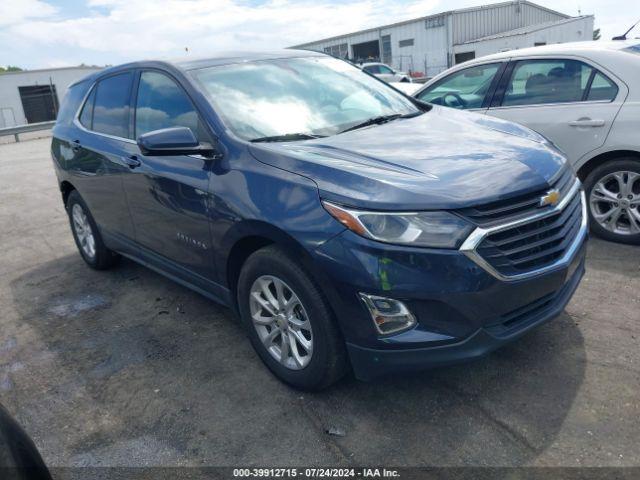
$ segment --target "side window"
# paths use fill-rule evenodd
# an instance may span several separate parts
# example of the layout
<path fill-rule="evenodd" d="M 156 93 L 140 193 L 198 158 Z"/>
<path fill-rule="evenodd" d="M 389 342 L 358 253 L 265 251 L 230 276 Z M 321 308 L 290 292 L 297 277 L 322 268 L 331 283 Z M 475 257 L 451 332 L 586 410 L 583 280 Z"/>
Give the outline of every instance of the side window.
<path fill-rule="evenodd" d="M 393 70 L 386 66 L 382 65 L 380 65 L 379 68 L 380 73 L 383 74 L 392 74 L 394 73 Z"/>
<path fill-rule="evenodd" d="M 128 72 L 108 77 L 99 82 L 95 88 L 95 102 L 93 112 L 92 130 L 97 132 L 124 138 L 129 138 L 129 108 L 132 73 Z"/>
<path fill-rule="evenodd" d="M 480 108 L 501 65 L 500 63 L 480 65 L 461 70 L 446 77 L 424 90 L 418 95 L 418 99 L 422 101 L 461 109 Z"/>
<path fill-rule="evenodd" d="M 93 128 L 92 123 L 93 117 L 93 113 L 96 89 L 93 88 L 84 105 L 80 114 L 79 119 L 80 123 L 86 128 L 90 130 Z"/>
<path fill-rule="evenodd" d="M 525 60 L 517 62 L 507 85 L 502 105 L 507 106 L 528 105 L 573 102 L 582 101 L 593 69 L 580 61 L 567 59 L 555 59 L 551 60 Z"/>
<path fill-rule="evenodd" d="M 597 71 L 594 76 L 587 98 L 588 101 L 595 101 L 602 100 L 613 101 L 617 95 L 618 91 L 617 85 L 603 74 Z"/>
<path fill-rule="evenodd" d="M 363 68 L 364 71 L 371 74 L 377 74 L 381 73 L 380 71 L 380 67 L 377 65 L 371 65 Z"/>
<path fill-rule="evenodd" d="M 155 130 L 179 126 L 190 128 L 197 138 L 202 137 L 198 115 L 190 100 L 182 88 L 166 75 L 158 72 L 150 71 L 144 71 L 141 75 L 137 94 L 135 121 L 135 132 L 136 138 L 145 133 Z"/>

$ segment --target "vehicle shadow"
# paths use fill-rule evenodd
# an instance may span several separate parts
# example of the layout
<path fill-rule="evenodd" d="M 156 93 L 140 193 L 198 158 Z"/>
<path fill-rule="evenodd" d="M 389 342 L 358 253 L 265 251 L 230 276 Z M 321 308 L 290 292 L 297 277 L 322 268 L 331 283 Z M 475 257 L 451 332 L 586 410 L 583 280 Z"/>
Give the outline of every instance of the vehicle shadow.
<path fill-rule="evenodd" d="M 519 465 L 530 463 L 554 441 L 583 382 L 586 361 L 582 334 L 572 319 L 565 314 L 485 359 L 469 364 L 367 383 L 348 378 L 326 391 L 315 393 L 298 392 L 276 381 L 254 354 L 245 335 L 230 311 L 126 259 L 114 269 L 99 273 L 86 267 L 76 254 L 31 269 L 10 283 L 11 295 L 17 313 L 16 340 L 25 369 L 13 379 L 12 403 L 38 437 L 44 459 L 51 466 L 104 465 L 336 465 Z"/>

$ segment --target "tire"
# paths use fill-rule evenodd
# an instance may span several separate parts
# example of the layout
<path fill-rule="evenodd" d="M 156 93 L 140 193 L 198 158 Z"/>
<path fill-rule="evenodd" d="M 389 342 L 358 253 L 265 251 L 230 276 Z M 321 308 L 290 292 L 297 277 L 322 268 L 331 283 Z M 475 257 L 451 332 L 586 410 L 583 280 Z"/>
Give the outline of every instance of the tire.
<path fill-rule="evenodd" d="M 281 249 L 275 246 L 268 246 L 257 251 L 248 258 L 242 268 L 237 284 L 237 298 L 241 318 L 254 348 L 265 365 L 282 381 L 296 388 L 304 390 L 320 390 L 339 380 L 349 370 L 345 344 L 337 326 L 330 307 L 323 293 L 305 270 Z M 284 298 L 292 307 L 292 316 L 288 319 L 271 315 L 268 310 L 260 307 L 265 302 L 273 312 L 274 304 L 269 302 L 264 292 L 265 285 L 277 298 L 276 285 L 277 281 L 281 282 Z M 256 324 L 252 315 L 257 310 L 267 318 L 279 318 L 268 325 Z M 283 362 L 282 345 L 285 338 L 289 340 L 284 347 L 291 358 Z M 310 355 L 308 351 L 299 340 L 301 334 L 306 342 L 311 342 Z M 269 348 L 262 339 L 270 336 L 273 342 Z M 261 303 L 250 296 L 258 290 Z M 310 328 L 298 327 L 307 323 Z M 294 353 L 293 343 L 299 359 Z M 276 351 L 280 347 L 280 356 Z"/>
<path fill-rule="evenodd" d="M 105 246 L 95 221 L 83 199 L 75 189 L 69 195 L 67 200 L 66 207 L 74 240 L 79 251 L 84 261 L 92 268 L 99 270 L 104 270 L 110 268 L 119 260 L 120 256 Z M 84 225 L 85 231 L 82 231 L 81 225 Z"/>
<path fill-rule="evenodd" d="M 584 184 L 588 207 L 590 228 L 593 233 L 602 238 L 613 242 L 640 245 L 640 162 L 636 159 L 627 157 L 609 161 L 593 170 L 586 178 Z M 612 214 L 604 218 L 601 216 L 618 209 L 622 212 L 612 227 Z M 622 185 L 613 175 L 622 172 Z M 631 191 L 620 191 L 621 185 L 625 188 L 630 185 Z M 637 224 L 638 232 L 635 232 L 632 223 Z M 608 197 L 603 194 L 603 185 L 607 192 Z M 600 222 L 610 225 L 606 228 Z"/>

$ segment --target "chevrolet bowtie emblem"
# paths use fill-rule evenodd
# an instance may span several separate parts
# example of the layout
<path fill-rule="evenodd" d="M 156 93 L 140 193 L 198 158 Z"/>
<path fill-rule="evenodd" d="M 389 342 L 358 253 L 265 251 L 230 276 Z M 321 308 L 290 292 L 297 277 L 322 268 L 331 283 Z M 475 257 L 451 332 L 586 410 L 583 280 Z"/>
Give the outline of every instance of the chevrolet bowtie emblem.
<path fill-rule="evenodd" d="M 557 205 L 560 199 L 560 193 L 557 189 L 553 189 L 546 194 L 540 198 L 540 202 L 539 206 L 542 207 L 549 205 L 553 206 Z"/>

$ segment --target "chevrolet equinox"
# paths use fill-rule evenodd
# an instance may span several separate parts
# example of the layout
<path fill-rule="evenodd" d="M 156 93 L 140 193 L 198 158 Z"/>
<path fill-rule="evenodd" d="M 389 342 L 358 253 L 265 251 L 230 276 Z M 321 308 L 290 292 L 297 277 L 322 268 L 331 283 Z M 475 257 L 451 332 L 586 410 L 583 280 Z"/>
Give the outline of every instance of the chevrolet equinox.
<path fill-rule="evenodd" d="M 318 389 L 333 383 L 351 369 L 359 379 L 450 364 L 482 356 L 560 314 L 583 277 L 587 232 L 584 193 L 565 157 L 543 136 L 513 123 L 423 103 L 405 95 L 347 62 L 314 52 L 289 50 L 275 53 L 229 54 L 208 59 L 136 62 L 103 70 L 72 85 L 67 93 L 54 130 L 52 156 L 73 236 L 84 261 L 94 269 L 107 269 L 123 255 L 231 308 L 239 316 L 259 357 L 278 378 L 300 389 Z"/>

